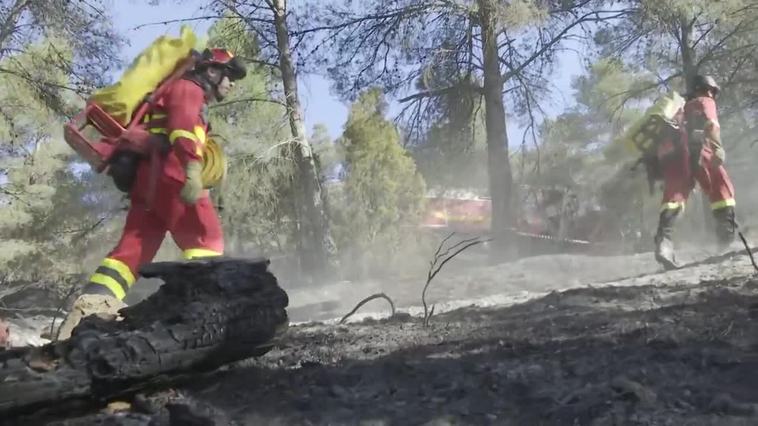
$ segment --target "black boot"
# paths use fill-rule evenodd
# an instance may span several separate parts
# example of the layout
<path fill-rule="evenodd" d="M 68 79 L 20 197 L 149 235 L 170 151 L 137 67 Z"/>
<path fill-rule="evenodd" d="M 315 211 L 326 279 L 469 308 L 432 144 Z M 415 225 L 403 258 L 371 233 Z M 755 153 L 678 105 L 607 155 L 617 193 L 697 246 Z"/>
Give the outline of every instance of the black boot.
<path fill-rule="evenodd" d="M 681 208 L 663 210 L 660 215 L 658 229 L 655 238 L 655 257 L 658 262 L 663 265 L 666 270 L 678 269 L 680 267 L 676 262 L 672 237 L 674 225 Z"/>
<path fill-rule="evenodd" d="M 733 206 L 728 206 L 713 211 L 713 214 L 716 221 L 716 234 L 720 251 L 727 249 L 734 240 L 736 230 L 735 211 Z"/>

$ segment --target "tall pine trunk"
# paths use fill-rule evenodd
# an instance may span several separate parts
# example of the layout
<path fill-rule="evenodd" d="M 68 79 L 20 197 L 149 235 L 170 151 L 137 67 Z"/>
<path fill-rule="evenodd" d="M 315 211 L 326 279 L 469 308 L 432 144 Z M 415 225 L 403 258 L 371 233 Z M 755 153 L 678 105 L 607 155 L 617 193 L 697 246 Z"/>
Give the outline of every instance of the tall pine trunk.
<path fill-rule="evenodd" d="M 491 231 L 494 238 L 494 246 L 496 254 L 503 254 L 508 248 L 512 248 L 513 235 L 509 230 L 513 224 L 511 210 L 512 185 L 513 181 L 511 167 L 509 161 L 505 109 L 503 98 L 504 81 L 500 69 L 497 38 L 497 18 L 494 0 L 478 0 L 479 14 L 482 36 L 484 71 L 484 88 L 486 137 L 488 158 L 488 170 L 489 190 L 492 202 L 492 214 Z"/>
<path fill-rule="evenodd" d="M 312 153 L 312 149 L 306 137 L 305 127 L 297 90 L 297 77 L 292 61 L 286 17 L 287 9 L 286 0 L 274 0 L 274 18 L 279 56 L 279 67 L 282 77 L 291 132 L 296 145 L 292 151 L 297 169 L 297 185 L 296 192 L 299 196 L 296 208 L 298 218 L 298 246 L 301 271 L 309 275 L 314 274 L 321 276 L 329 270 L 329 255 L 331 239 L 322 196 L 322 191 L 315 162 Z"/>

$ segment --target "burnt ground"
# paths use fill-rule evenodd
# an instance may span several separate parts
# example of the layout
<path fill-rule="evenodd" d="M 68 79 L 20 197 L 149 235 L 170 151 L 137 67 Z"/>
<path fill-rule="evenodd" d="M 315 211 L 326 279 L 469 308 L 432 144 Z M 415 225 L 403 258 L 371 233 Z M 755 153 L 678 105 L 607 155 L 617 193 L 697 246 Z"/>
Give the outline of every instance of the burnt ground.
<path fill-rule="evenodd" d="M 746 256 L 738 255 L 668 273 L 655 273 L 547 294 L 519 303 L 483 307 L 471 306 L 436 314 L 425 328 L 420 318 L 402 313 L 391 319 L 367 320 L 340 325 L 329 323 L 294 324 L 276 348 L 263 357 L 234 365 L 215 375 L 195 380 L 174 390 L 196 401 L 216 408 L 222 417 L 246 425 L 364 425 L 405 424 L 599 425 L 758 425 L 758 282 Z"/>

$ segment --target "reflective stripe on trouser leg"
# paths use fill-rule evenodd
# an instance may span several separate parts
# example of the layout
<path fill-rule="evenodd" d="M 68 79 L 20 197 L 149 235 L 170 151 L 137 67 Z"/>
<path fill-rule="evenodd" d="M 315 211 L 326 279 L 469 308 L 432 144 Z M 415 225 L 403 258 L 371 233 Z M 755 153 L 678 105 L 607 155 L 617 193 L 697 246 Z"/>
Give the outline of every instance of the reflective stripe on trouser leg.
<path fill-rule="evenodd" d="M 720 201 L 711 203 L 711 206 L 710 204 L 712 210 L 717 210 L 722 209 L 728 207 L 732 207 L 736 206 L 736 200 L 733 198 L 729 198 L 731 199 L 727 199 Z"/>
<path fill-rule="evenodd" d="M 218 251 L 208 249 L 200 248 L 195 248 L 193 249 L 187 249 L 183 251 L 184 258 L 188 260 L 200 258 L 214 257 L 218 257 L 223 255 L 223 253 Z"/>
<path fill-rule="evenodd" d="M 94 284 L 103 286 L 109 290 L 118 300 L 123 300 L 129 290 L 136 280 L 132 272 L 126 264 L 116 259 L 110 258 L 106 258 L 96 270 L 94 274 L 90 277 L 89 284 Z"/>
<path fill-rule="evenodd" d="M 685 209 L 685 207 L 686 203 L 682 201 L 678 202 L 665 202 L 661 205 L 660 212 L 663 212 L 669 210 L 674 210 L 681 209 L 682 213 Z"/>

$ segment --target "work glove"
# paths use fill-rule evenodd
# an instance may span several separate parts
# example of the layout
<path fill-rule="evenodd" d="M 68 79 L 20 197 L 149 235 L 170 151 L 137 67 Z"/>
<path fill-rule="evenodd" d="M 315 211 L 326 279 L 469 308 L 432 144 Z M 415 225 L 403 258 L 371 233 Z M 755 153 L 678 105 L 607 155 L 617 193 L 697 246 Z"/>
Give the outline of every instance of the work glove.
<path fill-rule="evenodd" d="M 198 161 L 189 161 L 185 167 L 186 180 L 180 192 L 180 196 L 183 201 L 188 204 L 195 204 L 200 197 L 203 191 L 203 186 L 201 177 L 202 167 L 201 163 Z"/>
<path fill-rule="evenodd" d="M 724 164 L 726 155 L 725 151 L 723 147 L 719 145 L 713 147 L 713 156 L 712 163 L 714 168 L 718 168 L 720 166 Z"/>

